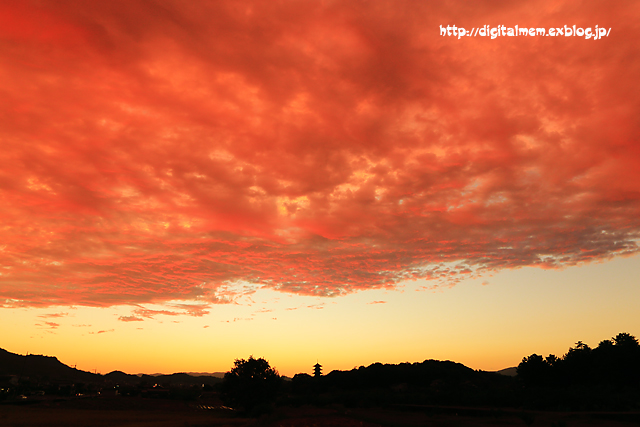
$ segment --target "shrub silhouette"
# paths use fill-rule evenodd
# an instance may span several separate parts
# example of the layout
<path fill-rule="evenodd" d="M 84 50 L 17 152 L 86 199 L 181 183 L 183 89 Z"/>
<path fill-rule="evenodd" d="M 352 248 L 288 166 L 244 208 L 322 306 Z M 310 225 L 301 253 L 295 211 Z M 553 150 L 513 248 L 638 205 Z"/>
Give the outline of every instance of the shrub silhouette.
<path fill-rule="evenodd" d="M 276 393 L 281 383 L 281 379 L 276 369 L 270 367 L 269 362 L 262 358 L 255 359 L 251 355 L 248 360 L 242 359 L 235 359 L 234 366 L 231 371 L 226 373 L 222 385 L 222 399 L 225 404 L 234 408 L 248 412 L 252 411 L 257 406 L 269 403 L 275 399 Z"/>

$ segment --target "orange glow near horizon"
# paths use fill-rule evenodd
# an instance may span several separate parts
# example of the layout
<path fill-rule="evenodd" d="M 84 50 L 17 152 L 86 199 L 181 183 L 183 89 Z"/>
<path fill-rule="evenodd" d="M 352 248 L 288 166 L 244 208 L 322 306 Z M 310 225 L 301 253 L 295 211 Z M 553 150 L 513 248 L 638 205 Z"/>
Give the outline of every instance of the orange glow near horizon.
<path fill-rule="evenodd" d="M 0 273 L 0 318 L 4 325 L 15 324 L 0 341 L 0 347 L 19 352 L 45 352 L 87 370 L 145 372 L 227 370 L 237 357 L 264 356 L 288 376 L 319 361 L 328 369 L 345 369 L 378 361 L 392 363 L 444 357 L 490 371 L 517 363 L 536 344 L 557 353 L 577 339 L 605 339 L 621 331 L 638 331 L 637 316 L 617 306 L 637 297 L 640 226 L 640 157 L 638 20 L 640 5 L 540 0 L 524 4 L 385 2 L 221 2 L 188 4 L 172 0 L 124 2 L 0 1 Z M 574 37 L 443 37 L 439 25 L 471 28 L 486 25 L 557 27 L 568 25 L 611 28 L 610 36 L 597 40 Z M 573 300 L 596 313 L 586 317 L 563 305 Z M 541 316 L 538 323 L 522 316 L 534 299 Z M 535 330 L 539 323 L 553 325 L 551 335 Z M 594 270 L 601 284 L 579 275 Z"/>
<path fill-rule="evenodd" d="M 199 317 L 174 315 L 164 306 L 147 306 L 144 320 L 130 320 L 137 309 L 125 306 L 106 308 L 52 307 L 45 309 L 6 309 L 0 312 L 0 323 L 18 325 L 7 330 L 3 339 L 4 349 L 22 354 L 41 353 L 58 357 L 62 362 L 80 369 L 105 374 L 116 369 L 129 373 L 226 372 L 236 358 L 264 357 L 283 374 L 291 377 L 300 372 L 309 372 L 317 359 L 327 372 L 376 363 L 420 362 L 426 359 L 453 360 L 473 368 L 491 371 L 517 365 L 523 357 L 533 353 L 563 355 L 578 339 L 593 346 L 624 330 L 640 337 L 640 322 L 635 314 L 640 288 L 634 274 L 640 267 L 640 257 L 636 256 L 557 271 L 531 268 L 503 272 L 490 277 L 466 280 L 449 289 L 423 290 L 425 282 L 406 282 L 400 290 L 370 290 L 335 298 L 288 295 L 268 290 L 260 290 L 229 305 L 218 305 L 213 312 Z M 614 293 L 608 284 L 612 279 L 618 283 Z"/>

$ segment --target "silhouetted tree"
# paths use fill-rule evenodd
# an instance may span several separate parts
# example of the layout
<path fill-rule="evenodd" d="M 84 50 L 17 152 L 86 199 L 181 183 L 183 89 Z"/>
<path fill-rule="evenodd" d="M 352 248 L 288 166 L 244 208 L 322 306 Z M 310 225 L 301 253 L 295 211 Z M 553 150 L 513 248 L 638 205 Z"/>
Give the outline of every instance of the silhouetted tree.
<path fill-rule="evenodd" d="M 627 333 L 619 333 L 615 338 L 614 336 L 613 341 L 617 347 L 623 348 L 627 348 L 631 349 L 638 348 L 639 346 L 638 340 L 633 336 Z"/>
<path fill-rule="evenodd" d="M 517 375 L 526 385 L 541 385 L 546 384 L 549 378 L 551 368 L 548 362 L 541 356 L 537 354 L 533 354 L 523 358 L 521 363 L 517 366 Z"/>
<path fill-rule="evenodd" d="M 551 354 L 550 354 L 546 357 L 545 361 L 549 366 L 553 368 L 555 366 L 559 363 L 561 359 L 558 359 L 555 355 Z"/>
<path fill-rule="evenodd" d="M 596 349 L 602 350 L 603 349 L 610 349 L 612 348 L 614 344 L 612 340 L 604 340 L 602 341 L 601 341 Z"/>
<path fill-rule="evenodd" d="M 575 347 L 569 349 L 563 358 L 562 368 L 560 374 L 565 383 L 566 382 L 573 384 L 586 383 L 591 382 L 595 366 L 591 348 L 586 344 L 581 341 L 578 341 Z"/>
<path fill-rule="evenodd" d="M 615 343 L 612 350 L 609 363 L 613 366 L 612 375 L 614 382 L 620 385 L 626 385 L 640 387 L 640 346 L 637 339 L 633 336 L 627 333 L 620 333 L 611 340 Z"/>
<path fill-rule="evenodd" d="M 593 351 L 594 374 L 593 381 L 598 384 L 603 384 L 615 382 L 616 372 L 617 369 L 614 365 L 615 354 L 616 350 L 614 347 L 614 342 L 611 340 L 602 340 Z"/>
<path fill-rule="evenodd" d="M 281 383 L 281 378 L 276 369 L 270 367 L 269 362 L 262 358 L 255 359 L 251 355 L 248 360 L 240 359 L 235 359 L 233 369 L 225 374 L 222 385 L 222 398 L 224 403 L 232 407 L 248 411 L 250 411 L 259 405 L 273 401 L 275 399 L 276 393 Z"/>

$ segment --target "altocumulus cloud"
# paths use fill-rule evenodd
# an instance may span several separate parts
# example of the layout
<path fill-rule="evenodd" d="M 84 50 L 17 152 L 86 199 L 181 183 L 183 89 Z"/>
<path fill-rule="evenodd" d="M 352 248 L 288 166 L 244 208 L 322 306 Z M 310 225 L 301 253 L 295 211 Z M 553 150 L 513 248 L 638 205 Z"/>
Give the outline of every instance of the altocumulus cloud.
<path fill-rule="evenodd" d="M 5 306 L 104 306 L 196 301 L 196 306 L 179 306 L 180 313 L 202 316 L 211 304 L 232 302 L 250 286 L 308 295 L 333 296 L 370 288 L 392 287 L 402 280 L 424 278 L 449 284 L 477 272 L 527 266 L 555 268 L 636 252 L 640 223 L 640 90 L 634 79 L 640 74 L 639 4 L 534 1 L 521 4 L 436 5 L 418 2 L 207 2 L 151 1 L 75 2 L 63 1 L 3 2 L 0 6 L 1 114 L 0 187 L 0 305 Z M 561 26 L 565 24 L 612 27 L 611 36 L 598 41 L 576 38 L 458 39 L 439 36 L 439 25 L 452 23 L 470 28 L 499 20 L 505 25 Z M 142 309 L 122 321 L 174 314 Z"/>
<path fill-rule="evenodd" d="M 68 313 L 49 313 L 47 314 L 40 315 L 37 317 L 44 318 L 60 318 L 68 316 Z"/>
<path fill-rule="evenodd" d="M 119 316 L 118 319 L 119 321 L 128 322 L 140 321 L 144 321 L 144 319 L 140 317 L 135 316 L 131 315 L 133 316 Z"/>

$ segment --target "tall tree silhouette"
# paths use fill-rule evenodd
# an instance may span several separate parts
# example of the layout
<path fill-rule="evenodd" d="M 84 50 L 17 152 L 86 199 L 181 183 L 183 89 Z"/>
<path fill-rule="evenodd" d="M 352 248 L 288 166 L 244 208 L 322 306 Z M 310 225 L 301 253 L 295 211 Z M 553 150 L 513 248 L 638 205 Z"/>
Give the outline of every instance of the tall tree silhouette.
<path fill-rule="evenodd" d="M 247 411 L 250 411 L 260 404 L 267 403 L 275 399 L 276 393 L 281 383 L 281 378 L 276 370 L 270 366 L 268 361 L 262 358 L 255 359 L 251 355 L 248 360 L 242 359 L 235 359 L 233 369 L 225 374 L 222 385 L 222 398 L 224 403 L 235 408 Z"/>
<path fill-rule="evenodd" d="M 526 384 L 533 385 L 543 385 L 548 381 L 551 368 L 549 363 L 541 356 L 537 354 L 533 354 L 524 358 L 517 368 L 517 374 Z"/>
<path fill-rule="evenodd" d="M 610 364 L 612 364 L 612 376 L 615 382 L 621 385 L 640 387 L 640 346 L 637 339 L 633 336 L 627 333 L 620 333 L 611 340 L 615 343 L 610 354 Z"/>
<path fill-rule="evenodd" d="M 569 349 L 565 356 L 564 354 L 561 372 L 565 382 L 573 384 L 592 382 L 592 378 L 594 369 L 592 349 L 586 344 L 579 340 L 574 347 Z"/>

